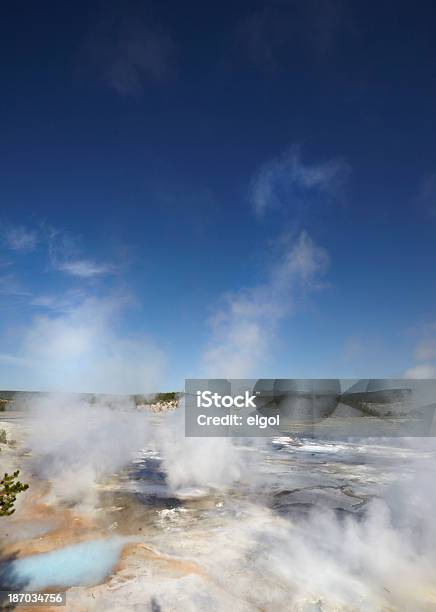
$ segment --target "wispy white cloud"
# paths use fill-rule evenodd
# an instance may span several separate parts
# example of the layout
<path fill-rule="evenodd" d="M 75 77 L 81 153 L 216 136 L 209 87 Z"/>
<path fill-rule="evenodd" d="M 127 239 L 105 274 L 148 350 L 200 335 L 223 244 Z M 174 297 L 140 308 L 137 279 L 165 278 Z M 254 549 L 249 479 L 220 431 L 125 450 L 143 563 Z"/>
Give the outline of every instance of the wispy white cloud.
<path fill-rule="evenodd" d="M 321 287 L 319 278 L 324 272 L 328 264 L 328 255 L 324 249 L 316 245 L 307 233 L 303 232 L 295 242 L 285 244 L 281 255 L 272 268 L 265 283 L 223 296 L 222 303 L 210 321 L 211 337 L 203 357 L 206 376 L 238 378 L 262 376 L 261 368 L 269 362 L 279 322 L 291 313 L 302 291 L 315 290 Z"/>
<path fill-rule="evenodd" d="M 86 293 L 82 289 L 72 288 L 59 294 L 53 293 L 46 293 L 33 296 L 30 305 L 38 308 L 56 311 L 62 311 L 66 312 L 75 306 L 83 302 L 86 297 Z"/>
<path fill-rule="evenodd" d="M 436 378 L 436 365 L 428 364 L 419 364 L 408 369 L 404 372 L 403 377 L 407 379 L 429 379 Z"/>
<path fill-rule="evenodd" d="M 239 53 L 249 62 L 264 72 L 274 72 L 284 68 L 296 67 L 302 60 L 314 64 L 315 60 L 319 63 L 330 60 L 336 48 L 338 40 L 345 35 L 349 37 L 354 35 L 353 21 L 348 5 L 340 0 L 317 0 L 315 4 L 310 1 L 302 2 L 289 0 L 285 2 L 264 2 L 259 6 L 253 3 L 236 27 L 235 37 Z"/>
<path fill-rule="evenodd" d="M 169 75 L 173 64 L 175 44 L 169 32 L 151 20 L 144 20 L 143 14 L 135 17 L 128 15 L 111 15 L 100 22 L 90 35 L 84 49 L 83 60 L 107 86 L 121 96 L 133 96 L 141 94 L 146 83 L 161 81 Z"/>
<path fill-rule="evenodd" d="M 2 351 L 0 355 L 0 387 L 33 390 L 121 393 L 133 393 L 157 390 L 163 372 L 165 359 L 162 350 L 144 333 L 130 334 L 128 309 L 137 303 L 125 290 L 120 297 L 114 288 L 108 294 L 101 285 L 97 297 L 95 283 L 62 283 L 62 293 L 55 291 L 56 284 L 50 289 L 42 293 L 25 291 L 14 274 L 6 269 L 6 274 L 0 277 L 0 295 L 26 296 L 26 307 L 33 307 L 36 314 L 31 320 L 23 320 L 11 330 L 6 324 L 1 329 L 0 343 Z M 40 225 L 40 237 L 46 245 L 51 268 L 74 278 L 91 279 L 116 272 L 116 266 L 83 256 L 79 238 L 45 224 Z"/>
<path fill-rule="evenodd" d="M 26 253 L 34 251 L 38 243 L 38 235 L 36 231 L 23 226 L 9 226 L 4 227 L 2 233 L 4 242 L 9 249 L 18 252 Z"/>
<path fill-rule="evenodd" d="M 78 238 L 77 238 L 66 232 L 47 226 L 46 229 L 50 262 L 53 269 L 71 276 L 86 279 L 90 279 L 101 276 L 114 273 L 117 268 L 113 265 L 105 262 L 101 262 L 88 258 L 82 256 Z"/>
<path fill-rule="evenodd" d="M 134 393 L 155 391 L 161 381 L 165 363 L 163 352 L 145 335 L 131 335 L 120 331 L 120 323 L 123 319 L 125 310 L 129 305 L 129 299 L 113 297 L 97 298 L 88 297 L 77 304 L 61 311 L 53 311 L 33 318 L 29 325 L 21 329 L 21 336 L 16 338 L 16 351 L 1 355 L 0 361 L 15 367 L 14 373 L 8 372 L 4 381 L 0 370 L 0 387 L 9 387 L 14 382 L 17 388 L 33 390 L 117 393 Z"/>
<path fill-rule="evenodd" d="M 413 357 L 417 364 L 407 369 L 403 376 L 407 378 L 425 379 L 426 378 L 436 378 L 436 324 L 434 321 L 418 327 L 417 330 L 421 337 L 416 345 Z"/>
<path fill-rule="evenodd" d="M 340 196 L 350 173 L 350 167 L 346 162 L 340 159 L 333 159 L 326 162 L 309 164 L 302 161 L 299 147 L 293 146 L 284 154 L 263 165 L 252 180 L 250 191 L 250 200 L 255 213 L 259 218 L 272 209 L 294 207 L 301 204 L 305 206 L 315 198 L 325 197 L 332 199 Z"/>
<path fill-rule="evenodd" d="M 55 263 L 55 267 L 58 271 L 82 278 L 92 278 L 98 276 L 105 275 L 113 272 L 114 268 L 107 264 L 98 263 L 88 259 L 76 259 L 78 260 L 58 261 Z"/>
<path fill-rule="evenodd" d="M 0 276 L 0 295 L 19 296 L 29 296 L 32 294 L 24 288 L 22 284 L 13 273 Z"/>
<path fill-rule="evenodd" d="M 415 359 L 419 361 L 427 361 L 436 360 L 436 335 L 432 338 L 425 339 L 419 342 L 415 350 Z"/>

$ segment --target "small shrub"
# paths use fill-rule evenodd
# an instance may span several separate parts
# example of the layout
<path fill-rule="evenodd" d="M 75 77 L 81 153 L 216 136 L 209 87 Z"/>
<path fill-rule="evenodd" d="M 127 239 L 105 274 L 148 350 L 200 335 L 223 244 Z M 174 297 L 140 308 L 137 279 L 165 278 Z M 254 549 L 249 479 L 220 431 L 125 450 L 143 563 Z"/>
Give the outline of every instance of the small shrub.
<path fill-rule="evenodd" d="M 30 487 L 28 484 L 21 483 L 18 479 L 19 473 L 19 469 L 12 474 L 5 473 L 3 478 L 0 482 L 0 516 L 9 516 L 15 512 L 14 505 L 17 494 L 26 490 Z"/>
<path fill-rule="evenodd" d="M 177 399 L 177 393 L 175 392 L 163 392 L 161 393 L 157 393 L 155 396 L 154 401 L 159 402 L 169 402 Z"/>

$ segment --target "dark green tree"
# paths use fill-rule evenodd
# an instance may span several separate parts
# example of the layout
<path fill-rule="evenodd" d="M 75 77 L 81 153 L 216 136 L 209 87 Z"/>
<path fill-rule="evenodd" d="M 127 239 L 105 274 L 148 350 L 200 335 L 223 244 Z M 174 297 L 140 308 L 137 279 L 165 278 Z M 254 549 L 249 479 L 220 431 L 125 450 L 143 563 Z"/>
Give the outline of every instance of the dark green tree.
<path fill-rule="evenodd" d="M 3 478 L 0 482 L 0 516 L 8 516 L 14 513 L 14 503 L 15 503 L 17 494 L 28 489 L 30 485 L 21 483 L 18 479 L 19 473 L 19 469 L 12 474 L 5 473 Z"/>

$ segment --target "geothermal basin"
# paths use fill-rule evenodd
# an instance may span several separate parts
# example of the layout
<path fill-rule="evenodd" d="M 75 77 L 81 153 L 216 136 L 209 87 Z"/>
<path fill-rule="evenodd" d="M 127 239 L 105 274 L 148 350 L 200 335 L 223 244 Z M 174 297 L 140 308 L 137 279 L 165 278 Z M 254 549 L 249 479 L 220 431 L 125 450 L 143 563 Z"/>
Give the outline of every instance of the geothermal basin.
<path fill-rule="evenodd" d="M 428 611 L 436 609 L 436 531 L 433 521 L 435 469 L 435 450 L 430 439 L 381 439 L 317 440 L 283 435 L 265 439 L 184 438 L 182 408 L 155 414 L 124 402 L 105 401 L 89 404 L 74 397 L 53 403 L 51 399 L 35 397 L 14 411 L 0 413 L 0 429 L 6 429 L 8 442 L 0 450 L 2 471 L 20 468 L 22 480 L 30 484 L 29 490 L 18 496 L 14 515 L 0 518 L 1 587 L 35 591 L 66 591 L 67 610 L 131 610 L 306 611 Z"/>

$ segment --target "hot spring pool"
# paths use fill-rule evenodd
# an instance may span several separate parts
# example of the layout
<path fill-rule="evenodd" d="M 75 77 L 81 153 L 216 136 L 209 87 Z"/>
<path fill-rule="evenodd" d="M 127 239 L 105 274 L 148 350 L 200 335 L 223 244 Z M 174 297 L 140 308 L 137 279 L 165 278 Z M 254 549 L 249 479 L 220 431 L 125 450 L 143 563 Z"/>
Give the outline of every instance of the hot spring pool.
<path fill-rule="evenodd" d="M 45 553 L 36 554 L 10 561 L 3 570 L 3 581 L 9 582 L 8 587 L 18 587 L 24 590 L 35 591 L 42 590 L 49 587 L 89 586 L 99 583 L 105 579 L 117 564 L 123 546 L 131 540 L 131 538 L 121 537 L 108 538 L 83 542 L 58 549 Z"/>

